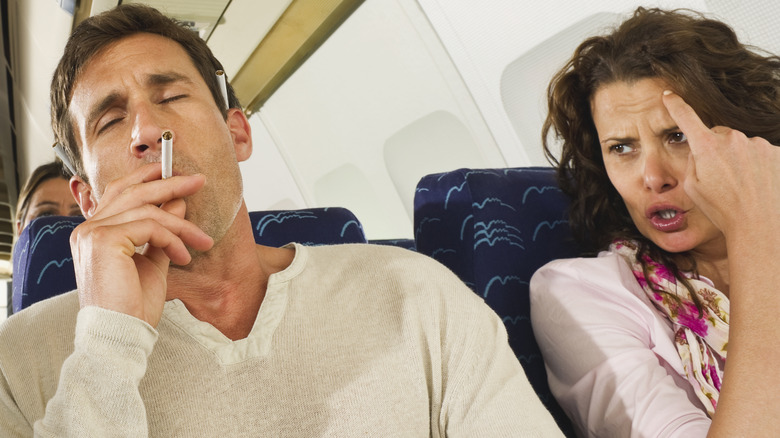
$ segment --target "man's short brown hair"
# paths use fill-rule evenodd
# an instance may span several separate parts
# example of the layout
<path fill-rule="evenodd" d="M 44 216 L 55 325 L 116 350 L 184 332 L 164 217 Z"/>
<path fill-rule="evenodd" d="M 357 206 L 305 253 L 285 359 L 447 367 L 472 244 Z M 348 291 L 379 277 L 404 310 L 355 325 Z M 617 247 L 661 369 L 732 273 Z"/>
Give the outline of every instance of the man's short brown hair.
<path fill-rule="evenodd" d="M 80 151 L 76 142 L 69 110 L 74 84 L 85 67 L 94 56 L 111 44 L 129 36 L 140 33 L 156 34 L 170 39 L 178 43 L 187 53 L 209 88 L 216 103 L 226 117 L 227 112 L 215 72 L 224 69 L 204 41 L 195 32 L 151 7 L 135 4 L 119 5 L 111 10 L 89 18 L 78 25 L 70 37 L 65 47 L 64 53 L 55 71 L 51 86 L 51 120 L 56 142 L 60 143 L 73 164 L 77 175 L 86 179 Z M 229 108 L 240 108 L 240 104 L 230 84 L 228 84 Z"/>

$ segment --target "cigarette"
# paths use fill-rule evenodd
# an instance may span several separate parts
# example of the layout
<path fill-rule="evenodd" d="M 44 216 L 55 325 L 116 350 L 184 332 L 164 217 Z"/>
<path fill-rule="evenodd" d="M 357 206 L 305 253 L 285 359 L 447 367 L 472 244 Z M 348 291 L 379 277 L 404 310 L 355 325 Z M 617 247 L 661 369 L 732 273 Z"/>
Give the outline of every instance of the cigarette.
<path fill-rule="evenodd" d="M 172 131 L 167 130 L 162 133 L 162 156 L 161 160 L 162 172 L 162 178 L 164 179 L 168 178 L 172 176 Z"/>
<path fill-rule="evenodd" d="M 58 143 L 54 143 L 53 146 L 55 153 L 60 159 L 63 163 L 66 168 L 70 171 L 71 175 L 76 175 L 74 168 L 67 156 L 62 146 Z"/>
<path fill-rule="evenodd" d="M 224 70 L 217 70 L 216 73 L 221 92 L 227 109 L 231 108 L 230 107 L 227 90 L 226 80 L 226 76 Z"/>

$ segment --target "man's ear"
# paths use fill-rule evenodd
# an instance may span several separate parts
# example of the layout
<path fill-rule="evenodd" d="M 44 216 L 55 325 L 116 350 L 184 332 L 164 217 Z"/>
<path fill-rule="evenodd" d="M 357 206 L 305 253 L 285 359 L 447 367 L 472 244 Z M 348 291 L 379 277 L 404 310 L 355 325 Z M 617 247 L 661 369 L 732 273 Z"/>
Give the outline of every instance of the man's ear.
<path fill-rule="evenodd" d="M 241 109 L 236 108 L 232 108 L 228 110 L 227 120 L 227 124 L 232 136 L 237 160 L 240 162 L 247 160 L 251 156 L 253 144 L 252 143 L 251 128 L 245 115 Z"/>
<path fill-rule="evenodd" d="M 77 203 L 79 204 L 81 211 L 85 218 L 89 219 L 94 213 L 97 206 L 97 203 L 93 196 L 93 192 L 91 186 L 76 175 L 71 177 L 69 181 L 69 187 L 72 194 Z"/>

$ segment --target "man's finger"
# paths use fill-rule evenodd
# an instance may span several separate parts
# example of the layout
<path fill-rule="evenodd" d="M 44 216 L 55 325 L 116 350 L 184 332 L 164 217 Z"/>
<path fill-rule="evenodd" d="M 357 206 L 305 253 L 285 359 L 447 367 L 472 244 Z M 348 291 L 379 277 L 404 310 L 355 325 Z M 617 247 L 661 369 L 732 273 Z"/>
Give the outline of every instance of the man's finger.
<path fill-rule="evenodd" d="M 698 144 L 697 140 L 701 140 L 712 134 L 711 130 L 703 123 L 693 108 L 689 105 L 678 95 L 667 89 L 663 94 L 663 102 L 667 109 L 671 117 L 676 123 L 679 128 L 687 137 L 690 145 L 691 143 Z"/>
<path fill-rule="evenodd" d="M 179 176 L 172 177 L 166 180 L 158 179 L 145 183 L 125 186 L 119 181 L 112 182 L 106 189 L 96 214 L 101 217 L 111 216 L 125 210 L 148 204 L 153 205 L 159 205 L 171 200 L 192 195 L 201 189 L 205 183 L 205 176 L 198 174 L 193 175 Z"/>

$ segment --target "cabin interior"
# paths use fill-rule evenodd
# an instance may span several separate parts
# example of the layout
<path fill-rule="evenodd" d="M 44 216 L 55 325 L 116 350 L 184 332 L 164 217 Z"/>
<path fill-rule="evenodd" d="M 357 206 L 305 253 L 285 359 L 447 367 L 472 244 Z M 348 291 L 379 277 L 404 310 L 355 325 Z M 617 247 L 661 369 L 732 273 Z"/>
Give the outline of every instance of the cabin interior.
<path fill-rule="evenodd" d="M 545 90 L 551 74 L 563 64 L 580 40 L 616 24 L 638 6 L 692 9 L 710 14 L 732 25 L 745 41 L 780 54 L 780 36 L 775 27 L 780 18 L 780 3 L 772 1 L 702 0 L 641 1 L 637 0 L 551 0 L 528 2 L 509 0 L 263 0 L 1 0 L 1 19 L 4 74 L 0 74 L 0 278 L 11 280 L 14 213 L 19 189 L 34 168 L 54 158 L 49 120 L 49 82 L 71 28 L 85 18 L 122 3 L 147 3 L 182 21 L 199 32 L 226 67 L 226 73 L 250 118 L 255 149 L 251 159 L 241 164 L 247 205 L 250 211 L 339 206 L 351 210 L 362 223 L 367 239 L 413 239 L 413 201 L 416 185 L 423 175 L 461 168 L 493 168 L 548 165 L 541 148 L 540 131 L 545 112 Z"/>

